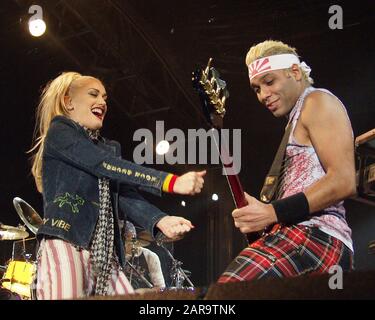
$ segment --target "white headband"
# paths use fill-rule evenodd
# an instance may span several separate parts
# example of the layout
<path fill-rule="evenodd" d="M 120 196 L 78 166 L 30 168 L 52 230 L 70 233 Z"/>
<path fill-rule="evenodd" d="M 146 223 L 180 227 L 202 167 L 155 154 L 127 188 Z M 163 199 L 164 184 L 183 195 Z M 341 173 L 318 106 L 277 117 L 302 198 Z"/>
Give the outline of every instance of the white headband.
<path fill-rule="evenodd" d="M 290 68 L 294 64 L 300 65 L 301 69 L 307 74 L 308 78 L 312 69 L 304 62 L 301 63 L 299 59 L 296 55 L 292 54 L 280 54 L 278 55 L 274 55 L 258 59 L 254 61 L 248 65 L 249 75 L 250 81 L 256 76 L 263 73 L 270 71 L 283 69 Z"/>

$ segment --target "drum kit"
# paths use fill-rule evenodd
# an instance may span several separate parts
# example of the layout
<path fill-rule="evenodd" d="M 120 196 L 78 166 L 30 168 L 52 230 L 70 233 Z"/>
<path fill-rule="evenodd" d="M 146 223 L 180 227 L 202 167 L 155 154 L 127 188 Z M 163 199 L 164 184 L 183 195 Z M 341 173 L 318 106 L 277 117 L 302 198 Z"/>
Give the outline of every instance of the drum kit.
<path fill-rule="evenodd" d="M 147 231 L 142 231 L 137 234 L 138 235 L 130 240 L 126 241 L 126 252 L 130 259 L 127 259 L 126 264 L 130 268 L 132 272 L 130 275 L 129 279 L 133 286 L 135 282 L 137 288 L 153 288 L 153 285 L 145 278 L 144 274 L 137 265 L 133 265 L 134 258 L 140 247 L 145 247 L 154 242 L 165 251 L 168 257 L 171 261 L 171 267 L 169 271 L 171 282 L 167 289 L 195 288 L 192 282 L 189 278 L 190 272 L 186 270 L 182 269 L 182 262 L 176 259 L 166 245 L 183 239 L 183 236 L 179 236 L 174 238 L 168 238 L 163 233 L 159 232 L 155 238 Z M 131 276 L 134 272 L 135 277 Z M 187 286 L 184 285 L 186 281 Z"/>
<path fill-rule="evenodd" d="M 25 300 L 34 299 L 35 291 L 33 287 L 36 274 L 36 261 L 31 259 L 35 253 L 35 248 L 36 241 L 34 236 L 29 238 L 29 233 L 26 229 L 26 227 L 35 235 L 39 227 L 43 223 L 42 219 L 34 209 L 26 202 L 20 198 L 17 197 L 12 200 L 17 213 L 25 225 L 20 225 L 16 227 L 3 224 L 0 223 L 0 241 L 14 241 L 13 244 L 12 256 L 7 262 L 6 266 L 0 266 L 0 272 L 4 272 L 0 282 L 0 300 Z M 34 250 L 28 249 L 33 247 Z"/>
<path fill-rule="evenodd" d="M 13 248 L 11 258 L 7 261 L 5 266 L 0 266 L 0 275 L 3 274 L 0 280 L 0 300 L 28 300 L 36 299 L 35 294 L 36 267 L 37 263 L 33 258 L 36 254 L 36 237 L 29 237 L 29 231 L 35 236 L 38 229 L 44 222 L 35 209 L 25 201 L 18 197 L 14 197 L 13 204 L 17 213 L 24 224 L 16 227 L 0 223 L 0 241 L 13 241 Z M 130 246 L 126 247 L 127 254 L 133 256 L 138 249 L 154 243 L 165 251 L 172 262 L 170 270 L 170 277 L 172 281 L 170 289 L 189 288 L 195 287 L 189 278 L 190 272 L 181 268 L 182 262 L 174 258 L 172 254 L 165 245 L 182 239 L 184 237 L 168 238 L 159 232 L 155 239 L 146 231 L 139 232 L 137 237 L 130 240 Z M 143 282 L 139 287 L 148 288 L 153 288 L 153 286 L 144 276 L 137 266 L 127 261 L 127 265 L 133 270 L 138 282 Z M 189 286 L 184 286 L 185 280 Z"/>

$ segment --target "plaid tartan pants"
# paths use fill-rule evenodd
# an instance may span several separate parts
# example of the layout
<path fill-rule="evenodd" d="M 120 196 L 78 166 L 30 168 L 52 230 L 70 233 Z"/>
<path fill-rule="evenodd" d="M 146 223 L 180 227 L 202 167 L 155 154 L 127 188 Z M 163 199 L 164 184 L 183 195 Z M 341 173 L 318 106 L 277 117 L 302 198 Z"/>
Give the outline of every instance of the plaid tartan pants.
<path fill-rule="evenodd" d="M 233 260 L 218 280 L 219 283 L 243 281 L 247 281 L 270 277 L 291 277 L 309 273 L 327 273 L 332 265 L 340 265 L 344 271 L 353 270 L 353 255 L 350 249 L 345 246 L 341 241 L 327 234 L 315 227 L 297 226 L 299 225 L 287 226 L 281 226 L 278 224 L 273 227 L 271 231 L 260 238 L 241 251 L 237 257 Z"/>

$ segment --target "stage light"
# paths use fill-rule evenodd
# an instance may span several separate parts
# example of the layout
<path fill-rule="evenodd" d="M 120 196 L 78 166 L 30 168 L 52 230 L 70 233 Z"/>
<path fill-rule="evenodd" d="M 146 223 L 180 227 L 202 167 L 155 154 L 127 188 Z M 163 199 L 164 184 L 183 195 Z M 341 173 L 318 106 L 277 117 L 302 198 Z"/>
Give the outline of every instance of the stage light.
<path fill-rule="evenodd" d="M 181 201 L 181 204 L 184 208 L 186 206 L 186 202 L 185 201 Z"/>
<path fill-rule="evenodd" d="M 46 29 L 46 25 L 44 21 L 40 19 L 36 19 L 38 20 L 29 21 L 29 30 L 31 35 L 35 37 L 39 37 L 39 36 L 43 35 Z"/>
<path fill-rule="evenodd" d="M 160 155 L 166 154 L 169 150 L 170 145 L 168 141 L 164 140 L 163 140 L 159 142 L 156 147 L 156 153 Z"/>
<path fill-rule="evenodd" d="M 218 201 L 219 197 L 215 192 L 213 195 L 212 193 L 212 200 L 214 201 Z"/>
<path fill-rule="evenodd" d="M 30 34 L 35 37 L 39 37 L 39 36 L 43 35 L 46 29 L 46 25 L 43 19 L 43 11 L 41 7 L 37 5 L 31 5 L 29 9 L 29 14 L 33 14 L 30 18 L 28 22 L 29 30 Z"/>

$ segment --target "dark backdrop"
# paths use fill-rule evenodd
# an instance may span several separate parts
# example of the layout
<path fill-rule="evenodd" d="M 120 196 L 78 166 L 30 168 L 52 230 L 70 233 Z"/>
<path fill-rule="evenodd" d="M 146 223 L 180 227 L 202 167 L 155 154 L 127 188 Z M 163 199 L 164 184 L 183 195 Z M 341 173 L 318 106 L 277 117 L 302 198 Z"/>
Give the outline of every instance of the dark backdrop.
<path fill-rule="evenodd" d="M 297 48 L 300 55 L 311 67 L 316 86 L 326 88 L 338 95 L 347 107 L 355 137 L 375 127 L 374 69 L 374 6 L 372 1 L 305 1 L 293 0 L 265 1 L 258 0 L 250 1 L 214 0 L 200 1 L 143 0 L 131 1 L 110 0 L 76 1 L 39 1 L 49 28 L 42 38 L 31 38 L 26 29 L 28 6 L 36 3 L 25 0 L 4 0 L 0 4 L 1 30 L 0 73 L 1 102 L 0 133 L 1 139 L 0 222 L 16 226 L 20 221 L 12 205 L 13 197 L 18 196 L 26 200 L 42 214 L 42 199 L 35 189 L 26 152 L 31 146 L 35 109 L 42 86 L 62 71 L 73 70 L 97 76 L 104 80 L 108 90 L 110 111 L 103 132 L 104 136 L 121 141 L 124 157 L 131 159 L 135 144 L 132 140 L 133 132 L 139 128 L 155 129 L 155 120 L 164 120 L 167 128 L 196 128 L 205 127 L 200 111 L 199 101 L 190 83 L 191 73 L 197 66 L 204 66 L 209 57 L 213 57 L 215 66 L 227 82 L 230 93 L 224 127 L 242 129 L 242 169 L 240 176 L 248 193 L 257 195 L 280 140 L 285 122 L 275 118 L 258 104 L 249 86 L 244 59 L 247 51 L 252 44 L 267 39 L 281 40 Z M 174 245 L 174 253 L 192 273 L 193 282 L 199 286 L 213 281 L 244 244 L 242 236 L 233 228 L 230 216 L 233 207 L 225 180 L 216 166 L 209 166 L 205 191 L 198 198 L 168 197 L 149 199 L 169 213 L 181 214 L 191 219 L 196 229 Z M 349 199 L 347 203 L 349 225 L 353 228 L 357 269 L 375 269 L 375 258 L 367 252 L 367 243 L 375 237 L 375 208 Z M 343 30 L 331 30 L 328 25 L 328 8 L 334 4 L 342 5 L 344 24 Z M 10 258 L 12 242 L 2 241 L 0 245 L 0 265 Z M 174 167 L 158 165 L 153 167 L 178 173 L 206 166 L 179 165 Z M 218 202 L 210 201 L 213 191 L 221 196 Z M 181 199 L 187 202 L 186 208 L 180 205 Z"/>

